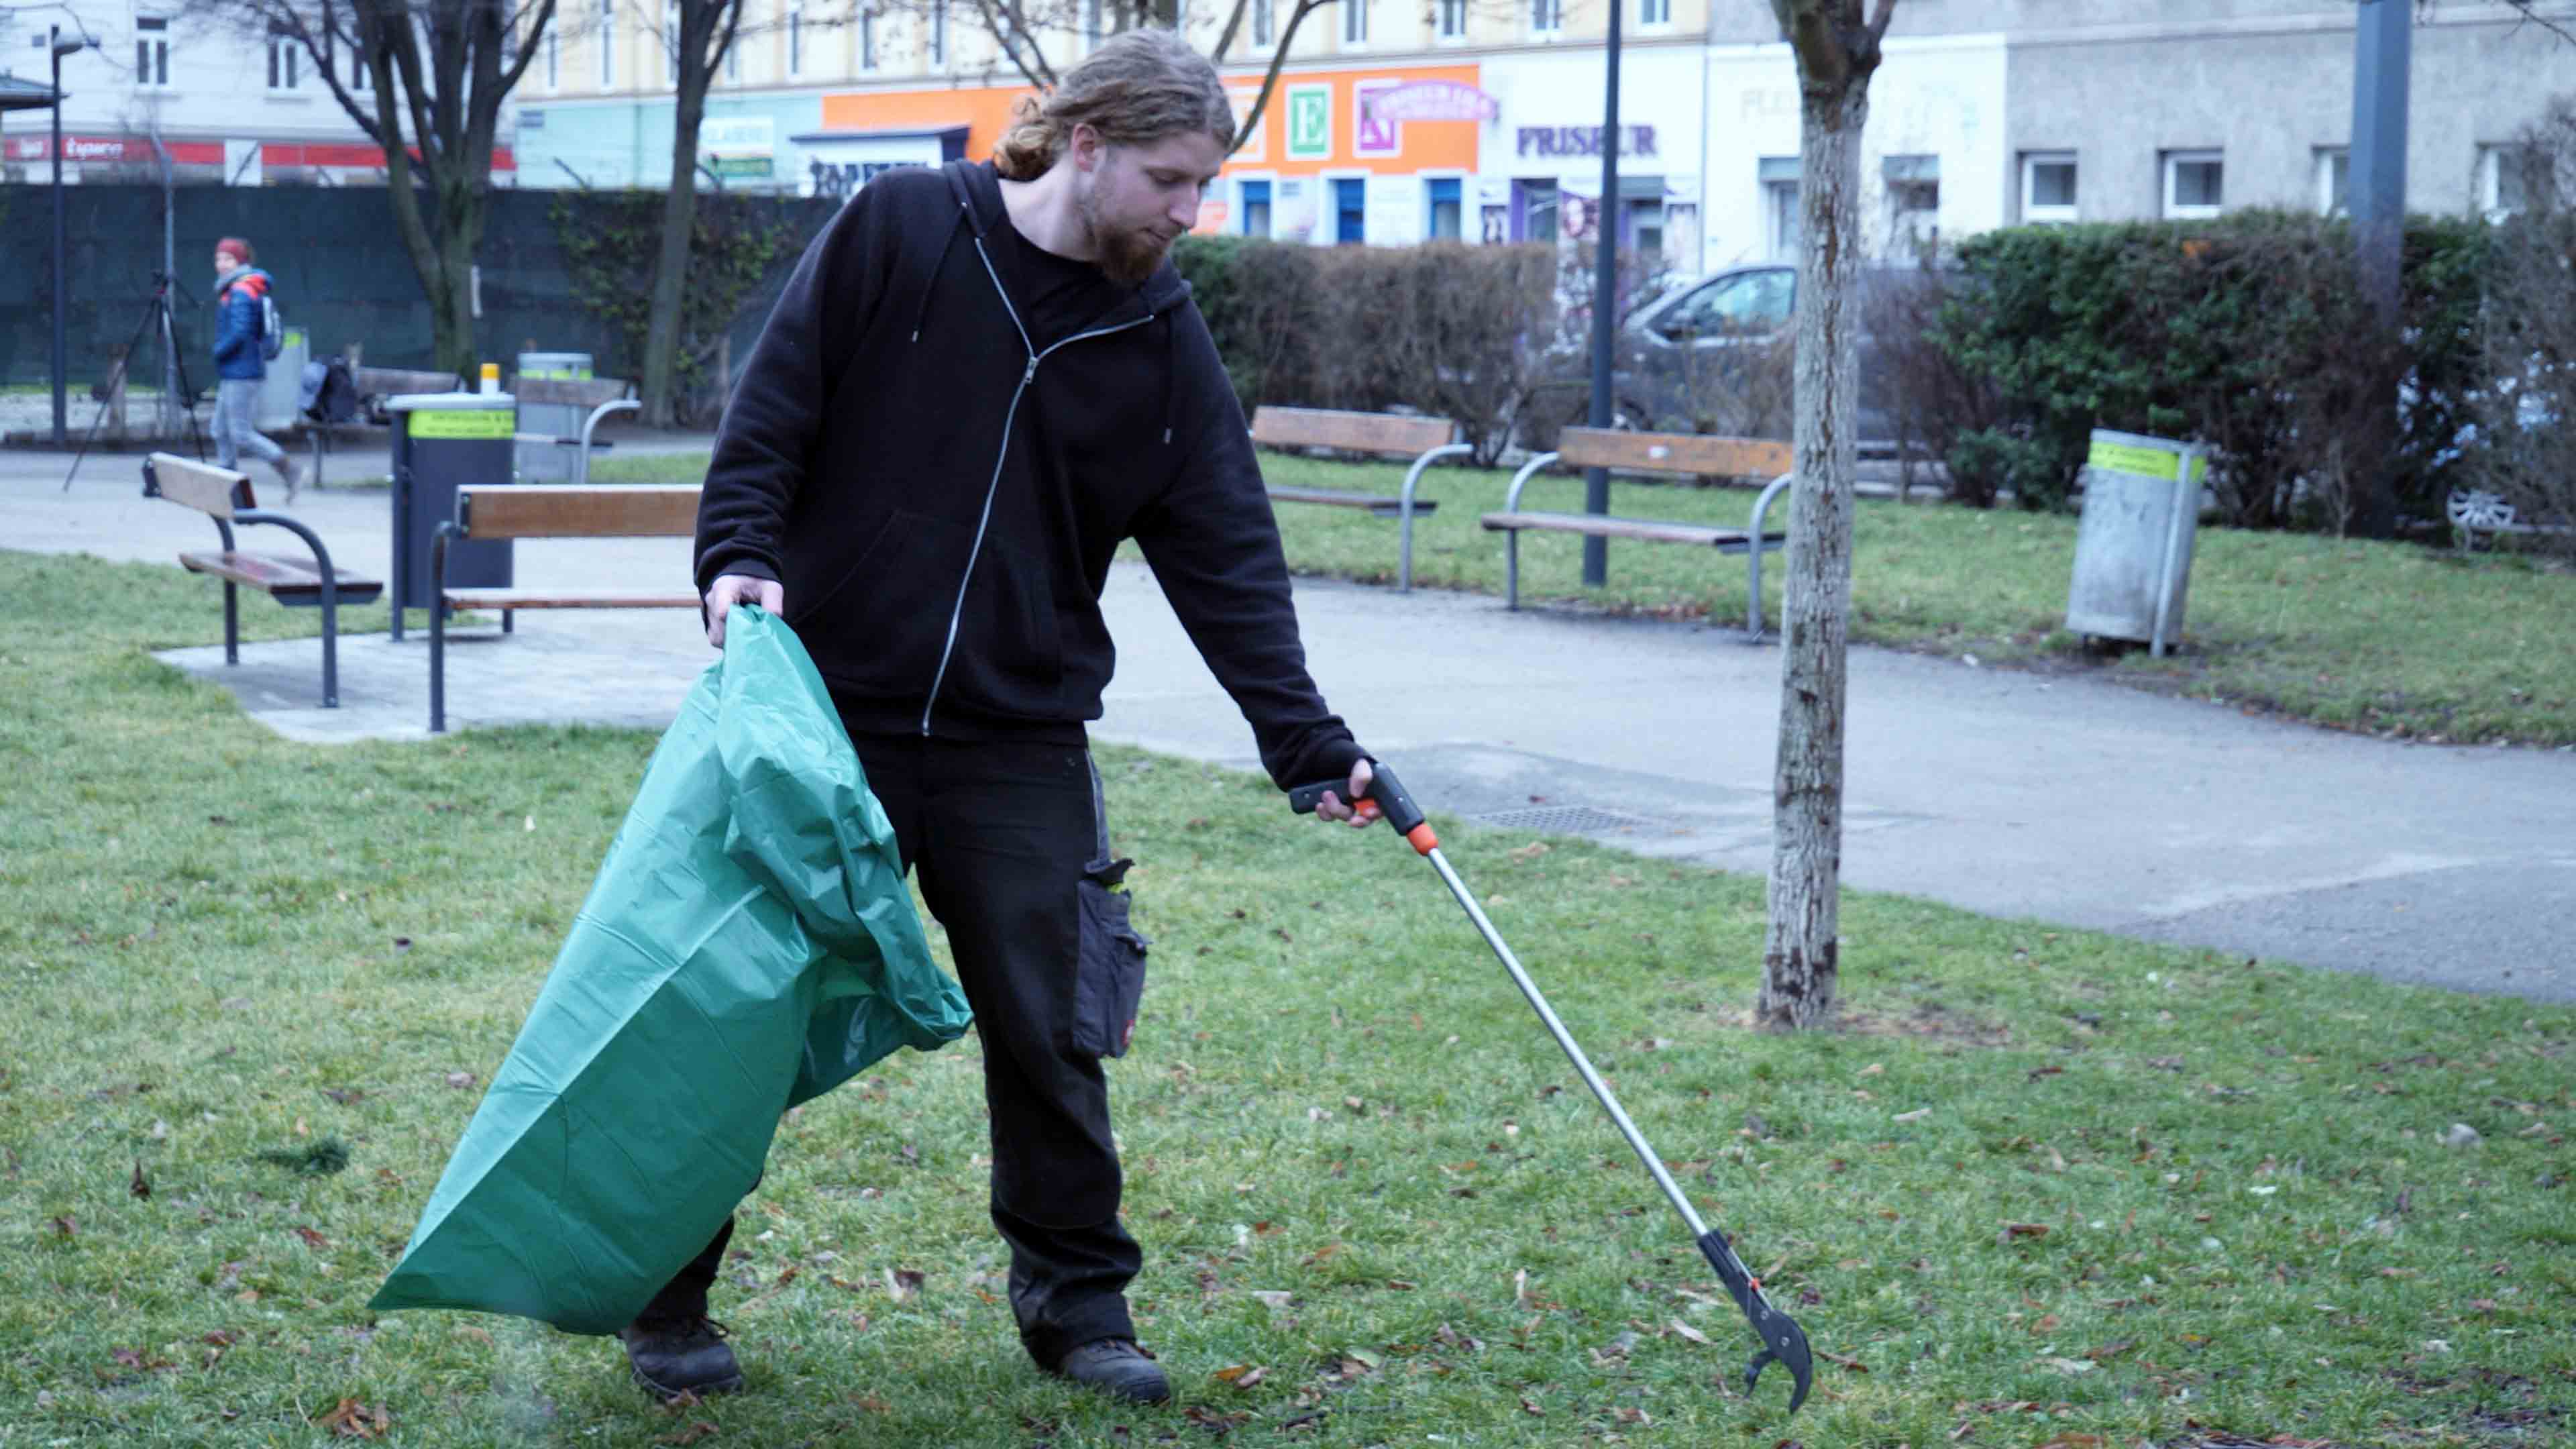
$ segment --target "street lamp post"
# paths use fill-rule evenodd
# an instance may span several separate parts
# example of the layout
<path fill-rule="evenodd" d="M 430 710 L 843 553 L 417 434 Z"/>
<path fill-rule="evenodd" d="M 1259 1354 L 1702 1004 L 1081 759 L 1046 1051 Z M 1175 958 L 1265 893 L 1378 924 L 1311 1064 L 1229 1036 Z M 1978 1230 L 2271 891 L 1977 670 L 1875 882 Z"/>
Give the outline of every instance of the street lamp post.
<path fill-rule="evenodd" d="M 66 446 L 67 316 L 66 224 L 62 185 L 61 64 L 64 57 L 87 47 L 86 39 L 65 41 L 58 26 L 49 27 L 52 99 L 50 148 L 53 213 L 53 260 L 52 407 L 52 440 L 56 447 Z"/>

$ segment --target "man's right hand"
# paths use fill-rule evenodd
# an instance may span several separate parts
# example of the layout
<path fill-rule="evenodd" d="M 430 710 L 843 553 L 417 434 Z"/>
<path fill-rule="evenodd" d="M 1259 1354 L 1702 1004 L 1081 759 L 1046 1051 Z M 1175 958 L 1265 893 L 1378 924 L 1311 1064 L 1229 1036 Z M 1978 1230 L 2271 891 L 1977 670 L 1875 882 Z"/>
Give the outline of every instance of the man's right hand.
<path fill-rule="evenodd" d="M 710 646 L 721 649 L 724 643 L 727 613 L 735 602 L 748 602 L 757 605 L 774 616 L 783 616 L 783 585 L 778 581 L 728 573 L 715 579 L 704 600 Z"/>

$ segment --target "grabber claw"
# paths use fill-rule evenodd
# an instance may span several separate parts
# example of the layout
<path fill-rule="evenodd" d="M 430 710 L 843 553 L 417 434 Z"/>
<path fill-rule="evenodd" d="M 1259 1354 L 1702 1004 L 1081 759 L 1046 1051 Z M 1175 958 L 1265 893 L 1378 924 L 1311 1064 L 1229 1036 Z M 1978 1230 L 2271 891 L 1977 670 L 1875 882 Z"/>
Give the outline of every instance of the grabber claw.
<path fill-rule="evenodd" d="M 1795 1380 L 1790 1412 L 1802 1405 L 1812 1386 L 1812 1356 L 1802 1329 L 1765 1299 L 1759 1283 L 1732 1250 L 1723 1234 L 1709 1227 L 1588 1058 L 1446 858 L 1420 809 L 1397 781 L 1393 771 L 1380 762 L 1359 812 L 1378 806 L 1393 828 L 1433 866 L 1580 1076 L 1689 1229 L 1763 1343 L 1745 1371 L 1748 1395 L 1766 1364 L 1785 1363 Z M 1315 812 L 1325 794 L 1348 788 L 1346 782 L 1325 781 L 1292 789 L 1291 808 L 1303 813 Z"/>
<path fill-rule="evenodd" d="M 1723 1234 L 1711 1228 L 1698 1239 L 1699 1246 L 1764 1344 L 1751 1358 L 1744 1377 L 1748 1396 L 1753 1392 L 1763 1367 L 1774 1362 L 1784 1364 L 1793 1375 L 1794 1385 L 1789 1411 L 1793 1413 L 1802 1405 L 1812 1386 L 1812 1356 L 1805 1334 L 1795 1321 L 1771 1305 L 1757 1280 L 1734 1253 Z"/>

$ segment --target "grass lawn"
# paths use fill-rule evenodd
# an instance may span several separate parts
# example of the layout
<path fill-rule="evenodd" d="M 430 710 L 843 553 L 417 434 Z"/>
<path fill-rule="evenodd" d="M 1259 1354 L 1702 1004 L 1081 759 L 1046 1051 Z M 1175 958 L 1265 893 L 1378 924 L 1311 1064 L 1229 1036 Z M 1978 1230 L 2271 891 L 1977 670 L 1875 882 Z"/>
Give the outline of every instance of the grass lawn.
<path fill-rule="evenodd" d="M 2062 628 L 2077 531 L 2074 517 L 1863 500 L 1856 519 L 1853 639 L 2006 666 L 2072 670 L 2349 729 L 2464 743 L 2576 744 L 2576 572 L 2549 569 L 2519 555 L 2460 555 L 2424 547 L 2206 528 L 2199 532 L 2182 653 L 2159 662 L 2140 651 L 2096 657 Z M 1580 539 L 1569 535 L 1528 535 L 1522 545 L 1524 602 L 1744 623 L 1744 561 L 1672 546 L 1613 542 L 1608 586 L 1592 593 L 1580 585 Z M 1426 476 L 1420 493 L 1442 507 L 1416 524 L 1416 583 L 1501 594 L 1503 545 L 1477 519 L 1502 505 L 1508 474 L 1441 469 Z M 1354 509 L 1283 505 L 1277 510 L 1290 563 L 1298 572 L 1391 584 L 1397 563 L 1396 524 Z M 1745 526 L 1754 494 L 1614 481 L 1614 513 Z M 1404 468 L 1264 455 L 1272 483 L 1395 494 Z M 703 454 L 607 461 L 593 472 L 598 481 L 700 481 Z M 1525 501 L 1535 508 L 1580 509 L 1579 479 L 1534 480 Z M 1767 558 L 1765 617 L 1777 628 L 1781 559 Z M 1774 506 L 1773 527 L 1786 527 L 1787 499 Z"/>
<path fill-rule="evenodd" d="M 1684 1183 L 1804 1325 L 1820 1352 L 1817 1396 L 1791 1421 L 1778 1369 L 1748 1401 L 1738 1380 L 1753 1339 L 1670 1214 L 1429 871 L 1391 841 L 1296 820 L 1263 781 L 1128 750 L 1103 751 L 1113 825 L 1155 953 L 1136 1053 L 1113 1068 L 1145 1333 L 1179 1384 L 1174 1408 L 1123 1410 L 1036 1376 L 1017 1355 L 988 1224 L 976 1045 L 898 1058 L 789 1117 L 719 1293 L 753 1392 L 669 1414 L 629 1387 L 615 1346 L 504 1318 L 365 1310 L 534 994 L 653 746 L 646 733 L 535 728 L 333 749 L 283 743 L 144 651 L 213 637 L 208 586 L 168 568 L 0 553 L 0 769 L 0 968 L 13 982 L 0 1112 L 0 1444 L 321 1444 L 355 1416 L 399 1444 L 1089 1445 L 1246 1443 L 2172 1447 L 2216 1431 L 2339 1445 L 2546 1445 L 2576 1434 L 2575 1013 L 1980 918 L 1909 899 L 1847 895 L 1843 1026 L 1794 1038 L 1746 1031 L 1763 926 L 1760 882 L 1453 823 L 1453 857 Z M 254 636 L 311 628 L 308 616 L 246 609 Z M 308 1176 L 291 1165 L 336 1139 L 347 1169 Z"/>

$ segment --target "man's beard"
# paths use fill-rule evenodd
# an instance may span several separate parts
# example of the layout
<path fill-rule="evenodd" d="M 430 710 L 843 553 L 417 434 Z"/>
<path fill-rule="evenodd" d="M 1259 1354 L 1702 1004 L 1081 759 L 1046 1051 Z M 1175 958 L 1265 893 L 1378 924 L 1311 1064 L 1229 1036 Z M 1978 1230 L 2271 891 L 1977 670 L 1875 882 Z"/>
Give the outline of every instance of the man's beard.
<path fill-rule="evenodd" d="M 1077 207 L 1093 243 L 1097 262 L 1112 281 L 1128 286 L 1139 286 L 1161 267 L 1170 243 L 1148 231 L 1122 229 L 1110 226 L 1104 220 L 1096 189 L 1080 196 Z"/>

